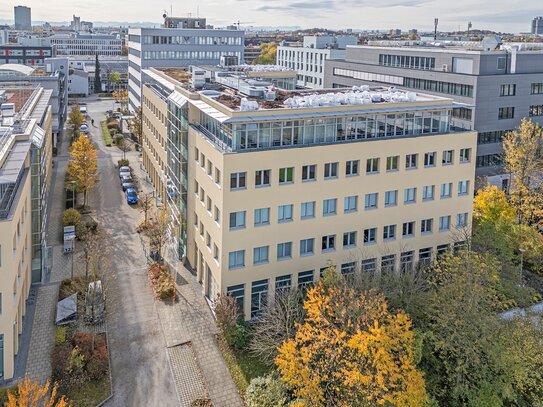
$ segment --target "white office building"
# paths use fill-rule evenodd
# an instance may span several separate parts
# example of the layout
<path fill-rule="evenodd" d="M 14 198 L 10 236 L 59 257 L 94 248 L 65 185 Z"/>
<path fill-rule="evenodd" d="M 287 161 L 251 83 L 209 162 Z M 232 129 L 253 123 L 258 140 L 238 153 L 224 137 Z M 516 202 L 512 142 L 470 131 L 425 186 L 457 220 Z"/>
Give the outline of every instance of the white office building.
<path fill-rule="evenodd" d="M 67 34 L 56 34 L 46 38 L 56 50 L 58 56 L 93 55 L 102 55 L 107 56 L 122 55 L 122 41 L 116 35 L 90 34 L 71 33 Z"/>

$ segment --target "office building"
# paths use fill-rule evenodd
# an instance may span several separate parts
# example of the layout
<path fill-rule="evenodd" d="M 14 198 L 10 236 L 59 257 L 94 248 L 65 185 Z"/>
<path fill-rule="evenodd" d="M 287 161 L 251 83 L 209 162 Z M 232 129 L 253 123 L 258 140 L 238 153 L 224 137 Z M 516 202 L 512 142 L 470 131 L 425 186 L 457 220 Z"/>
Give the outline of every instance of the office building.
<path fill-rule="evenodd" d="M 45 227 L 47 220 L 46 198 L 51 176 L 52 150 L 52 111 L 49 104 L 52 91 L 37 86 L 28 86 L 21 83 L 4 87 L 0 85 L 1 116 L 0 121 L 0 211 L 0 272 L 2 276 L 0 280 L 0 303 L 2 312 L 0 314 L 0 379 L 6 380 L 14 377 L 14 360 L 19 351 L 20 336 L 23 332 L 23 322 L 26 311 L 26 304 L 31 284 L 42 280 L 46 262 L 45 239 Z"/>
<path fill-rule="evenodd" d="M 505 133 L 518 127 L 522 118 L 527 117 L 543 125 L 543 50 L 527 50 L 518 45 L 502 46 L 496 50 L 497 43 L 483 41 L 478 47 L 488 44 L 489 51 L 480 48 L 420 46 L 348 46 L 344 60 L 327 60 L 325 72 L 325 86 L 334 88 L 365 84 L 394 86 L 451 98 L 466 105 L 453 109 L 453 124 L 462 127 L 469 127 L 479 132 L 477 152 L 477 175 L 488 177 L 489 181 L 501 187 L 505 187 L 509 176 L 504 175 L 501 160 L 501 141 Z"/>
<path fill-rule="evenodd" d="M 231 30 L 168 28 L 136 28 L 129 30 L 128 38 L 129 58 L 129 100 L 130 108 L 133 109 L 140 106 L 142 70 L 151 67 L 167 68 L 172 67 L 187 67 L 191 65 L 219 65 L 222 56 L 232 56 L 237 57 L 238 63 L 242 63 L 244 48 L 244 31 Z"/>
<path fill-rule="evenodd" d="M 347 45 L 357 45 L 357 36 L 304 36 L 303 42 L 302 46 L 281 45 L 277 47 L 277 65 L 285 67 L 294 70 L 298 72 L 298 86 L 317 89 L 322 89 L 324 86 L 324 61 L 328 59 L 341 59 L 345 57 L 345 50 Z"/>
<path fill-rule="evenodd" d="M 110 92 L 118 90 L 126 90 L 128 86 L 128 58 L 125 56 L 99 56 L 101 84 L 101 89 L 95 90 L 94 76 L 95 70 L 95 56 L 73 56 L 69 58 L 69 65 L 70 69 L 68 84 L 68 91 L 69 95 L 88 96 L 89 94 L 103 92 Z M 118 72 L 120 76 L 120 80 L 116 82 L 110 81 L 112 72 Z"/>
<path fill-rule="evenodd" d="M 256 58 L 260 55 L 260 50 L 261 52 L 260 46 L 249 45 L 244 47 L 244 60 L 246 64 L 252 64 Z"/>
<path fill-rule="evenodd" d="M 67 84 L 68 76 L 68 58 L 45 58 L 44 66 L 28 66 L 17 64 L 8 64 L 0 65 L 0 86 L 7 84 L 19 82 L 39 86 L 52 91 L 50 102 L 52 113 L 53 146 L 56 146 L 57 138 L 63 132 L 64 124 L 67 118 L 68 102 L 68 88 Z"/>
<path fill-rule="evenodd" d="M 31 15 L 31 8 L 24 6 L 14 6 L 14 14 L 15 30 L 32 30 Z"/>
<path fill-rule="evenodd" d="M 206 18 L 179 17 L 169 17 L 165 15 L 164 20 L 164 28 L 171 28 L 194 29 L 206 29 Z"/>
<path fill-rule="evenodd" d="M 18 64 L 34 66 L 35 65 L 43 65 L 46 58 L 55 57 L 54 50 L 51 46 L 25 46 L 17 44 L 5 44 L 0 46 L 0 64 Z"/>
<path fill-rule="evenodd" d="M 536 17 L 532 20 L 531 33 L 537 35 L 543 35 L 543 17 L 539 16 L 537 17 Z"/>
<path fill-rule="evenodd" d="M 96 34 L 66 33 L 55 34 L 45 39 L 55 48 L 58 56 L 72 56 L 95 55 L 113 56 L 114 55 L 122 55 L 122 41 L 116 35 Z"/>
<path fill-rule="evenodd" d="M 240 81 L 226 79 L 209 89 L 199 90 L 180 84 L 173 70 L 146 69 L 142 93 L 144 165 L 149 174 L 158 173 L 166 193 L 166 204 L 172 216 L 170 232 L 175 238 L 175 254 L 185 260 L 194 270 L 206 296 L 214 300 L 218 293 L 228 293 L 236 298 L 246 318 L 257 317 L 276 290 L 292 286 L 305 286 L 316 281 L 328 265 L 333 264 L 344 274 L 396 269 L 405 270 L 428 263 L 463 240 L 471 225 L 472 201 L 471 186 L 474 182 L 476 133 L 451 129 L 452 109 L 456 106 L 451 99 L 416 93 L 389 91 L 383 87 L 330 91 L 273 91 L 264 87 L 257 95 L 258 81 L 249 89 Z"/>

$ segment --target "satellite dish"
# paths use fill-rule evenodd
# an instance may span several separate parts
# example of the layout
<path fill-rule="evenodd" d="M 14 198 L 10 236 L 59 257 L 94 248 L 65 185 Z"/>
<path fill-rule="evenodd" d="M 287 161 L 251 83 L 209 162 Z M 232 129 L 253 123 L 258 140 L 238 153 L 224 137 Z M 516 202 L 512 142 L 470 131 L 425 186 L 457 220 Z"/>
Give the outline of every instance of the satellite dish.
<path fill-rule="evenodd" d="M 164 13 L 162 17 L 165 18 L 167 17 L 167 14 Z"/>

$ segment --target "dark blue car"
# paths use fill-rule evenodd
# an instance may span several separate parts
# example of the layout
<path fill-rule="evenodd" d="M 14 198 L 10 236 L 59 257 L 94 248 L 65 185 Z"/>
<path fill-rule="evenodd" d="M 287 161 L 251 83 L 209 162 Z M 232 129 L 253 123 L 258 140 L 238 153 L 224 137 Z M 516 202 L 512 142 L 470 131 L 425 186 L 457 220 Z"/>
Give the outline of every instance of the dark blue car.
<path fill-rule="evenodd" d="M 127 188 L 125 192 L 126 196 L 127 203 L 130 204 L 136 204 L 138 201 L 138 197 L 137 192 L 135 188 Z"/>

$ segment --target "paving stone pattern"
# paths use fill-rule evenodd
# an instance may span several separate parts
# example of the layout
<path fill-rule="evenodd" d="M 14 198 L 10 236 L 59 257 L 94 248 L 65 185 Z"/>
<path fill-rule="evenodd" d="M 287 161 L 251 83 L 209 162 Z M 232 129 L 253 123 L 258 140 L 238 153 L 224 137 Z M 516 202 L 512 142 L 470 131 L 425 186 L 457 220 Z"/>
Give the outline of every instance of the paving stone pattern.
<path fill-rule="evenodd" d="M 207 393 L 196 358 L 190 343 L 186 343 L 168 348 L 168 353 L 171 367 L 180 400 L 181 407 L 190 407 L 195 400 L 207 398 Z"/>

